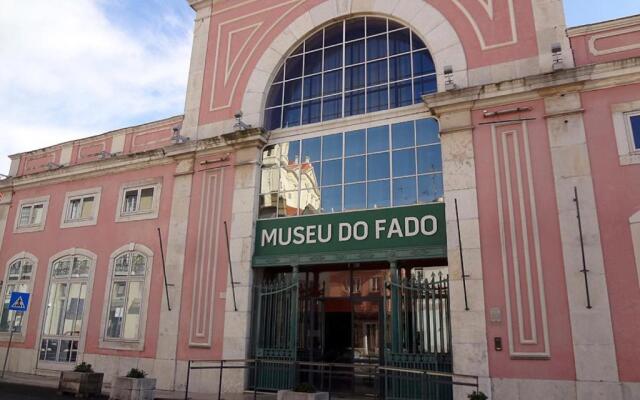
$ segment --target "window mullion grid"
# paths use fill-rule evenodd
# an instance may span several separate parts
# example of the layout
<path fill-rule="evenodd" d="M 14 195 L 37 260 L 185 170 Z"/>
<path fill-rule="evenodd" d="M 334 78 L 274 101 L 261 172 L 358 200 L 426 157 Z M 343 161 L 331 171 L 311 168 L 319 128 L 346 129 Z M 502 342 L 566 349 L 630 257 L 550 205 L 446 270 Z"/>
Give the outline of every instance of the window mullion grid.
<path fill-rule="evenodd" d="M 414 49 L 413 44 L 413 40 L 414 34 L 412 29 L 410 29 L 409 38 L 409 52 L 410 64 L 411 94 L 411 104 L 415 104 L 415 89 L 414 68 L 414 60 L 413 53 Z"/>
<path fill-rule="evenodd" d="M 124 296 L 124 300 L 122 312 L 122 321 L 120 325 L 119 334 L 119 339 L 124 339 L 124 328 L 125 328 L 127 312 L 126 311 L 128 304 L 129 292 L 129 288 L 130 282 L 127 276 L 127 278 L 120 281 L 125 284 L 124 291 L 125 289 Z M 134 267 L 133 266 L 132 262 L 130 264 L 130 268 Z M 133 262 L 132 257 L 131 256 L 131 260 Z"/>
<path fill-rule="evenodd" d="M 346 153 L 345 144 L 346 136 L 346 132 L 342 132 L 342 145 L 341 168 L 342 173 L 341 180 L 341 198 L 342 196 L 341 211 L 342 211 L 346 210 L 345 205 L 345 167 Z"/>
<path fill-rule="evenodd" d="M 386 45 L 387 51 L 386 53 L 387 77 L 386 81 L 387 85 L 387 105 L 386 110 L 391 109 L 391 87 L 390 83 L 391 79 L 390 74 L 390 38 L 388 30 L 388 18 L 387 20 L 387 31 L 385 35 L 386 37 Z"/>
<path fill-rule="evenodd" d="M 365 16 L 364 20 L 365 32 L 363 41 L 364 45 L 363 65 L 364 65 L 363 69 L 364 79 L 364 110 L 363 114 L 368 114 L 368 95 L 369 91 L 368 84 L 368 69 L 367 62 L 368 46 L 368 42 L 369 38 L 368 38 L 366 29 L 368 17 Z"/>
<path fill-rule="evenodd" d="M 346 110 L 346 54 L 346 23 L 343 19 L 342 24 L 342 61 L 341 65 L 342 71 L 342 95 L 341 93 L 342 101 L 342 119 L 346 116 L 345 110 Z M 344 157 L 344 150 L 345 150 L 343 145 L 343 159 Z"/>

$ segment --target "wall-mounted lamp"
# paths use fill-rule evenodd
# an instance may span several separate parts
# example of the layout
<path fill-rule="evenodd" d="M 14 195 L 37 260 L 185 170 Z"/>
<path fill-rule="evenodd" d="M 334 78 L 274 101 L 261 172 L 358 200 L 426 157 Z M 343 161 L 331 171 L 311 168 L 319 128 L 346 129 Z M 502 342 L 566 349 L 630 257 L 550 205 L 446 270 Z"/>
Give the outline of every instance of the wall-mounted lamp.
<path fill-rule="evenodd" d="M 50 170 L 56 170 L 61 168 L 64 167 L 60 164 L 52 162 L 49 162 L 47 165 L 47 169 Z"/>
<path fill-rule="evenodd" d="M 451 90 L 456 89 L 456 85 L 454 81 L 453 72 L 453 67 L 450 65 L 446 65 L 443 70 L 444 74 L 445 82 L 445 90 Z"/>
<path fill-rule="evenodd" d="M 554 71 L 565 68 L 564 67 L 562 47 L 560 43 L 555 43 L 551 45 L 552 61 L 552 67 Z"/>
<path fill-rule="evenodd" d="M 243 112 L 241 110 L 237 112 L 236 112 L 234 116 L 235 117 L 237 122 L 233 127 L 239 130 L 244 130 L 248 129 L 252 127 L 250 124 L 246 124 L 246 123 L 242 121 Z"/>
<path fill-rule="evenodd" d="M 188 137 L 182 136 L 180 133 L 180 128 L 182 127 L 177 126 L 173 128 L 173 134 L 171 138 L 172 142 L 175 144 L 181 144 L 185 143 L 191 139 Z"/>

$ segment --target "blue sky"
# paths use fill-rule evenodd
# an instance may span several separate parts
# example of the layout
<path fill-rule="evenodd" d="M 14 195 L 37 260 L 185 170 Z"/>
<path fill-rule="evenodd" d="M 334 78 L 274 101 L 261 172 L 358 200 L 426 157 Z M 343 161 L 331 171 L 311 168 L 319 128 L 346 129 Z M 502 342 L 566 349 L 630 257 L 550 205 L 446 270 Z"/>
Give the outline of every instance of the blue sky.
<path fill-rule="evenodd" d="M 120 128 L 181 114 L 183 110 L 191 46 L 194 13 L 185 0 L 0 0 L 0 117 L 0 173 L 6 173 L 10 167 L 7 155 L 39 148 Z M 568 25 L 573 26 L 640 13 L 640 0 L 564 0 Z"/>

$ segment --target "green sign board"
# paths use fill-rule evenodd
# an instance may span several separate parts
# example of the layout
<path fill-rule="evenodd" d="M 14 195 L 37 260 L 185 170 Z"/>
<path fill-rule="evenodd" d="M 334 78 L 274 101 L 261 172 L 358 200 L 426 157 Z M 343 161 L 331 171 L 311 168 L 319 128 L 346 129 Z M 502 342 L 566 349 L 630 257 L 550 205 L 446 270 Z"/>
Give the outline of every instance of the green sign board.
<path fill-rule="evenodd" d="M 446 236 L 445 207 L 443 203 L 421 205 L 320 215 L 262 220 L 257 221 L 256 231 L 255 250 L 253 260 L 253 267 L 375 261 L 446 258 Z"/>

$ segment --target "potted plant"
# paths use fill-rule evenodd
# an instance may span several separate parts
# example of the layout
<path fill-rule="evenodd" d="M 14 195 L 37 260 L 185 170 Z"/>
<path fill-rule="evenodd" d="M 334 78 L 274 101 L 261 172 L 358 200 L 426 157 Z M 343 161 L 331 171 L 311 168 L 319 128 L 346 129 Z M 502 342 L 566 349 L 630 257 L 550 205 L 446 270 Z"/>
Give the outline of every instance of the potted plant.
<path fill-rule="evenodd" d="M 312 384 L 308 383 L 301 383 L 291 390 L 279 390 L 277 393 L 277 400 L 328 400 L 329 396 L 328 392 L 318 392 Z"/>
<path fill-rule="evenodd" d="M 62 371 L 59 378 L 58 394 L 69 393 L 73 394 L 77 397 L 101 396 L 104 373 L 93 372 L 92 365 L 83 362 L 75 367 L 73 371 Z"/>
<path fill-rule="evenodd" d="M 479 391 L 475 391 L 473 392 L 467 396 L 469 400 L 487 400 L 488 398 L 483 392 Z"/>
<path fill-rule="evenodd" d="M 116 377 L 111 388 L 110 400 L 153 400 L 156 384 L 156 378 L 146 378 L 147 375 L 145 371 L 136 368 L 132 368 L 125 377 Z"/>

